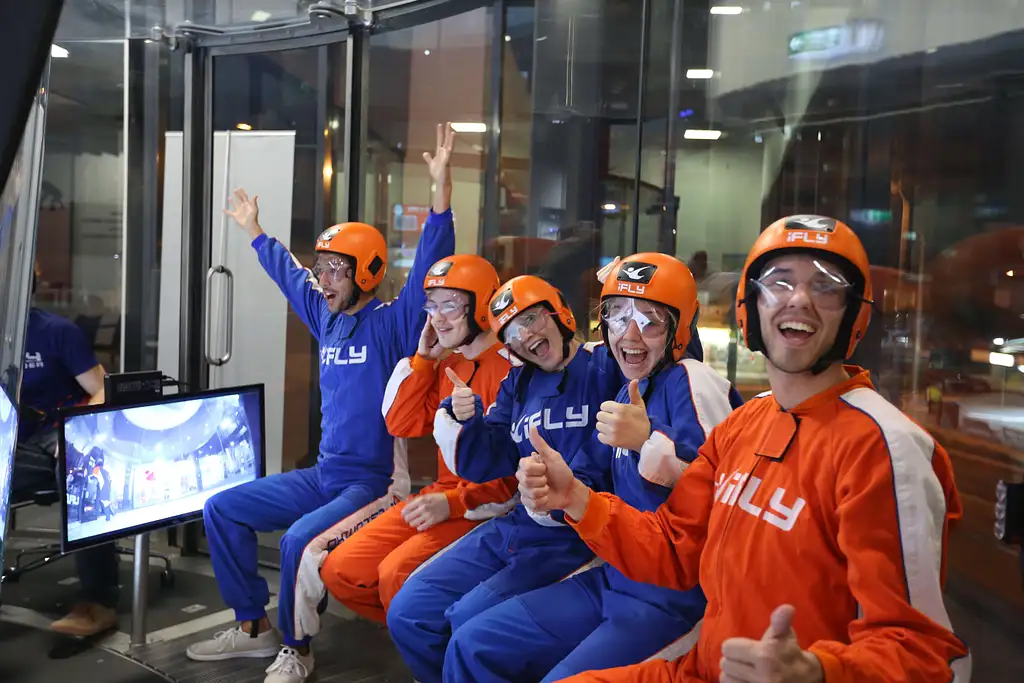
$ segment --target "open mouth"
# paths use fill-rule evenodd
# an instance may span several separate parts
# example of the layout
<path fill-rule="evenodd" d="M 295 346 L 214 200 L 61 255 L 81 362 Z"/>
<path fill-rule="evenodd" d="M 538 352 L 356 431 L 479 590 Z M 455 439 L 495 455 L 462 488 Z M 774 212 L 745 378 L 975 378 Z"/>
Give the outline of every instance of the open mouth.
<path fill-rule="evenodd" d="M 332 292 L 324 291 L 324 296 L 328 303 L 329 304 L 333 303 L 336 300 L 338 295 Z"/>
<path fill-rule="evenodd" d="M 527 351 L 539 358 L 543 358 L 548 352 L 550 348 L 550 344 L 547 340 L 542 338 L 535 341 L 527 347 Z"/>
<path fill-rule="evenodd" d="M 642 365 L 646 360 L 648 356 L 648 349 L 620 348 L 623 356 L 623 360 L 626 365 Z"/>
<path fill-rule="evenodd" d="M 817 328 L 805 322 L 793 321 L 786 321 L 777 326 L 783 338 L 790 342 L 801 343 L 806 342 L 817 332 Z"/>

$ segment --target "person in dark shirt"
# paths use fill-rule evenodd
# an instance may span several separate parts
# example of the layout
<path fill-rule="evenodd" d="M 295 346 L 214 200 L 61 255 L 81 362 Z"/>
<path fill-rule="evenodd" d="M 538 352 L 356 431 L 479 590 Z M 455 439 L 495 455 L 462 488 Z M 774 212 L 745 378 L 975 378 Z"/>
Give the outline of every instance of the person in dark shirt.
<path fill-rule="evenodd" d="M 32 306 L 29 313 L 20 399 L 19 433 L 12 476 L 12 502 L 31 500 L 36 491 L 52 489 L 56 486 L 57 420 L 58 409 L 64 406 L 104 403 L 103 382 L 105 371 L 96 358 L 84 333 L 74 323 Z M 54 631 L 79 636 L 91 636 L 117 626 L 115 607 L 119 596 L 117 576 L 118 559 L 112 543 L 75 553 L 76 567 L 82 591 L 81 597 L 69 614 L 51 625 Z"/>

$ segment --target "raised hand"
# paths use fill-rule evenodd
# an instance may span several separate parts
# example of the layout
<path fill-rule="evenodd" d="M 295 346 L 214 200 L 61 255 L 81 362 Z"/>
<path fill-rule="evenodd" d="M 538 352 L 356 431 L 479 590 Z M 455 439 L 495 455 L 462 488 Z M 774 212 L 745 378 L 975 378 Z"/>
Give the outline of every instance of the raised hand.
<path fill-rule="evenodd" d="M 417 351 L 417 355 L 430 360 L 437 360 L 443 356 L 446 350 L 440 343 L 428 316 L 420 335 Z"/>
<path fill-rule="evenodd" d="M 612 262 L 598 270 L 596 276 L 598 281 L 603 285 L 612 271 L 622 259 L 617 255 Z"/>
<path fill-rule="evenodd" d="M 458 376 L 452 368 L 448 367 L 446 371 L 447 376 L 452 382 L 454 386 L 451 396 L 452 400 L 452 411 L 456 419 L 461 422 L 469 421 L 476 413 L 475 395 L 472 389 L 463 381 Z"/>
<path fill-rule="evenodd" d="M 791 605 L 782 605 L 771 614 L 769 626 L 760 640 L 741 638 L 729 638 L 722 644 L 721 673 L 719 680 L 723 683 L 824 683 L 824 675 L 820 662 L 815 655 L 800 648 L 792 624 L 795 611 Z"/>
<path fill-rule="evenodd" d="M 436 149 L 434 155 L 424 151 L 423 157 L 428 166 L 431 177 L 435 183 L 441 184 L 446 181 L 447 172 L 456 136 L 455 132 L 451 127 L 449 122 L 445 124 L 436 124 Z"/>
<path fill-rule="evenodd" d="M 238 188 L 233 193 L 234 199 L 228 198 L 228 207 L 223 212 L 229 216 L 244 230 L 248 233 L 250 238 L 254 239 L 264 233 L 258 221 L 259 216 L 258 195 L 251 198 L 243 188 Z"/>
<path fill-rule="evenodd" d="M 596 427 L 601 443 L 614 447 L 619 447 L 639 452 L 651 435 L 651 425 L 646 410 L 646 406 L 640 393 L 637 380 L 632 380 L 629 384 L 629 393 L 630 403 L 624 404 L 613 401 L 603 401 L 596 417 Z"/>
<path fill-rule="evenodd" d="M 575 478 L 571 470 L 560 453 L 551 447 L 540 435 L 536 427 L 532 427 L 529 437 L 535 451 L 531 456 L 521 459 L 517 476 L 522 503 L 532 512 L 544 513 L 564 509 L 572 503 L 572 491 Z"/>
<path fill-rule="evenodd" d="M 434 213 L 442 213 L 450 207 L 451 191 L 451 183 L 450 162 L 456 134 L 449 124 L 438 124 L 436 130 L 436 149 L 434 155 L 424 151 L 423 157 L 435 186 L 432 204 Z"/>

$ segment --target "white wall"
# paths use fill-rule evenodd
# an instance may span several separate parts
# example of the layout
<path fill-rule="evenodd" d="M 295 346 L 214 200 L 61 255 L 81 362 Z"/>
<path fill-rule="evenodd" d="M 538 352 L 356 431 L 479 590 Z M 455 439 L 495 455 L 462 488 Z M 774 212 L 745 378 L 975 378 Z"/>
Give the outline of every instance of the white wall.
<path fill-rule="evenodd" d="M 72 287 L 76 296 L 97 297 L 107 309 L 119 309 L 121 304 L 121 265 L 120 260 L 123 243 L 123 155 L 111 155 L 47 153 L 43 166 L 43 179 L 52 184 L 62 193 L 64 205 L 70 209 Z M 40 245 L 40 256 L 45 255 L 45 245 Z"/>

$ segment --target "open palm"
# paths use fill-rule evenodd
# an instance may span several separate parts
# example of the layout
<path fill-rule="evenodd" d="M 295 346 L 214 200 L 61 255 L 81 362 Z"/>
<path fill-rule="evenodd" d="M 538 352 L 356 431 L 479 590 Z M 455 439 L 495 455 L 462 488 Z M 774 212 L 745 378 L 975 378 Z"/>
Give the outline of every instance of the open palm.
<path fill-rule="evenodd" d="M 240 188 L 233 191 L 234 199 L 228 199 L 228 207 L 224 212 L 229 216 L 241 227 L 248 232 L 252 232 L 258 225 L 259 209 L 257 195 L 250 198 L 244 189 Z"/>
<path fill-rule="evenodd" d="M 445 181 L 447 169 L 450 161 L 456 133 L 449 124 L 438 124 L 436 128 L 436 149 L 434 155 L 424 151 L 423 157 L 428 166 L 430 174 L 435 183 L 441 183 Z"/>

